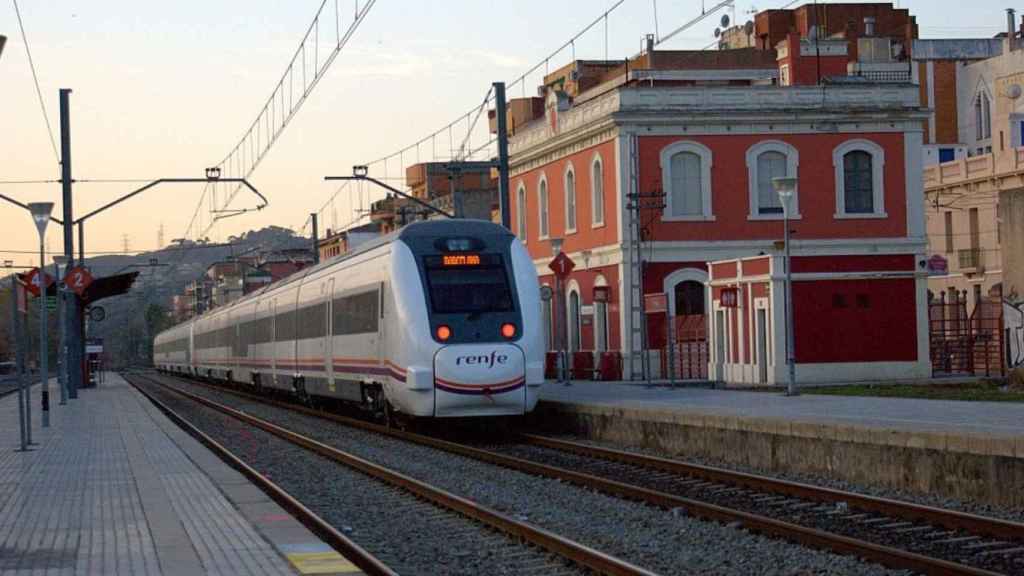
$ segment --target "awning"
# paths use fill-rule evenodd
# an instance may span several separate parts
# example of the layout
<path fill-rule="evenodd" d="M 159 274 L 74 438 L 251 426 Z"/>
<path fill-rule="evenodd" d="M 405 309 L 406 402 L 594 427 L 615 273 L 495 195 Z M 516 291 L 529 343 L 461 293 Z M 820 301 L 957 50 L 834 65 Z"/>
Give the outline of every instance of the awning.
<path fill-rule="evenodd" d="M 82 300 L 85 305 L 88 305 L 105 298 L 120 295 L 126 293 L 130 290 L 139 272 L 136 271 L 128 273 L 96 278 L 91 282 L 82 295 Z"/>

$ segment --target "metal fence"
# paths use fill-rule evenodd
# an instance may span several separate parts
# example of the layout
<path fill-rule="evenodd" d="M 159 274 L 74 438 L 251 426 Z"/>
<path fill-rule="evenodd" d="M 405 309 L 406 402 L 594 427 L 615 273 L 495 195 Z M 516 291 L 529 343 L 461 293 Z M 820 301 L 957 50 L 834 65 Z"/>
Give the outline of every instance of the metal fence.
<path fill-rule="evenodd" d="M 1003 331 L 1003 308 L 1001 295 L 994 295 L 982 298 L 968 315 L 966 292 L 953 294 L 948 301 L 946 293 L 942 293 L 939 298 L 932 298 L 928 303 L 930 356 L 934 375 L 1005 375 Z"/>

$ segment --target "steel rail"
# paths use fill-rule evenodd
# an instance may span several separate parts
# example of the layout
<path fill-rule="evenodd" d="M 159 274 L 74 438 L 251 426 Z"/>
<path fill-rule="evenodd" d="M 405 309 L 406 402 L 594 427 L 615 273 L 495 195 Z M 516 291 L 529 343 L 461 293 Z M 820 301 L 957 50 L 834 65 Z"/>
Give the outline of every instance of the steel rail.
<path fill-rule="evenodd" d="M 340 532 L 303 504 L 265 476 L 244 462 L 228 449 L 192 424 L 179 414 L 133 381 L 139 375 L 125 376 L 126 380 L 170 419 L 203 444 L 229 465 L 238 470 L 302 523 L 350 561 L 366 573 L 375 576 L 398 576 L 398 574 L 369 552 Z"/>
<path fill-rule="evenodd" d="M 964 530 L 994 537 L 1015 540 L 1024 540 L 1024 523 L 1016 522 L 886 498 L 873 496 L 748 473 L 636 453 L 531 434 L 520 434 L 520 438 L 526 443 L 562 451 L 694 477 L 709 481 L 740 486 L 821 502 L 844 502 L 854 508 L 903 519 L 922 521 L 954 530 Z"/>
<path fill-rule="evenodd" d="M 997 573 L 829 532 L 671 494 L 515 457 L 440 439 L 395 429 L 356 419 L 276 400 L 226 387 L 200 383 L 200 385 L 251 399 L 263 403 L 423 445 L 524 472 L 565 481 L 626 499 L 640 501 L 663 508 L 684 508 L 690 515 L 725 523 L 740 523 L 744 528 L 822 549 L 851 554 L 895 568 L 912 570 L 928 575 L 999 576 Z M 850 493 L 833 491 L 843 495 L 860 496 Z"/>
<path fill-rule="evenodd" d="M 515 538 L 522 539 L 584 567 L 609 576 L 656 576 L 652 572 L 534 525 L 516 520 L 511 517 L 472 501 L 349 453 L 327 445 L 306 436 L 192 393 L 164 384 L 155 380 L 150 380 L 165 389 L 265 431 L 317 454 L 402 489 L 439 506 L 456 512 Z"/>

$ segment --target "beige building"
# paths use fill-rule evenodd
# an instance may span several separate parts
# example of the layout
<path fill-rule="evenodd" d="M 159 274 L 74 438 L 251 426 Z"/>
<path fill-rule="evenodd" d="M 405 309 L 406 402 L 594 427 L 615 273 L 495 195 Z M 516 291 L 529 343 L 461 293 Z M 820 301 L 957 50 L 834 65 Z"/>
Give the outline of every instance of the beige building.
<path fill-rule="evenodd" d="M 934 275 L 929 283 L 934 294 L 955 290 L 968 292 L 969 305 L 973 306 L 980 295 L 987 295 L 994 286 L 1003 285 L 1005 296 L 1014 301 L 1024 295 L 1024 278 L 1004 275 L 1010 249 L 1019 257 L 1024 257 L 1018 236 L 1024 232 L 1024 223 L 1014 209 L 1021 203 L 1018 199 L 1024 192 L 1024 149 L 1021 138 L 1024 119 L 1024 50 L 1007 50 L 1005 45 L 1002 54 L 959 67 L 956 82 L 958 145 L 967 152 L 960 158 L 926 167 L 923 173 L 928 208 L 926 213 L 930 255 L 938 255 L 948 260 L 948 273 Z"/>
<path fill-rule="evenodd" d="M 969 313 L 985 297 L 1000 295 L 1004 298 L 1003 317 L 1008 363 L 1012 365 L 1024 361 L 1024 252 L 1024 55 L 1018 33 L 1014 32 L 1009 39 L 1003 34 L 1003 47 L 998 55 L 957 66 L 954 85 L 946 98 L 955 98 L 957 147 L 964 152 L 953 160 L 926 166 L 923 172 L 927 208 L 926 216 L 931 273 L 929 289 L 937 297 L 944 293 L 948 301 L 954 293 L 966 294 Z M 948 269 L 941 270 L 940 258 L 946 259 Z"/>

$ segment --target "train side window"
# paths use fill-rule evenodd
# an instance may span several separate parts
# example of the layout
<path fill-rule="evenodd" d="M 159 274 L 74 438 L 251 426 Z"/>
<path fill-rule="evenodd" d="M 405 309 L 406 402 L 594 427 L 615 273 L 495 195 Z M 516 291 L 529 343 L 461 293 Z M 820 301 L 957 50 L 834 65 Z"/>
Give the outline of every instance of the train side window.
<path fill-rule="evenodd" d="M 333 335 L 339 335 L 374 333 L 379 330 L 379 316 L 380 298 L 377 288 L 371 291 L 334 298 L 333 323 Z"/>

